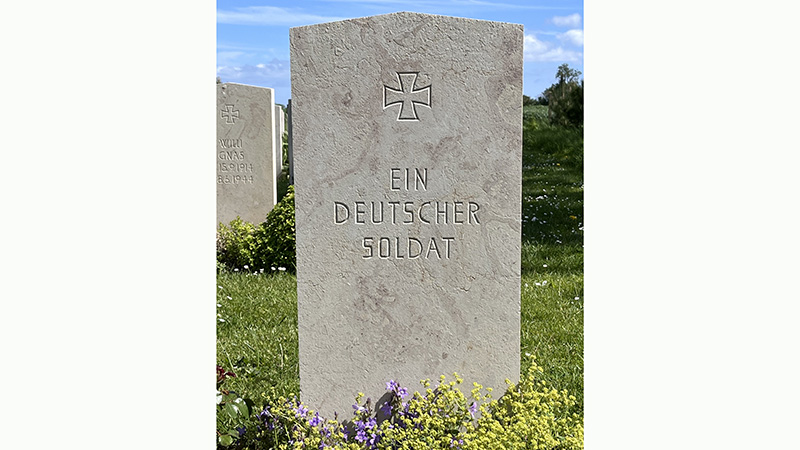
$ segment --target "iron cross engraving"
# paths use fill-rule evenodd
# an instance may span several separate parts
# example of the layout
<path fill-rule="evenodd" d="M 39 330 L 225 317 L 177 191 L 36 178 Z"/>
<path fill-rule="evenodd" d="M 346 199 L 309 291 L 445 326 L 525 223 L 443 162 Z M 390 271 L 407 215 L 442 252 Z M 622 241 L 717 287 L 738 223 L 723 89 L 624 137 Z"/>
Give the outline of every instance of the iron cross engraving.
<path fill-rule="evenodd" d="M 239 110 L 233 110 L 234 105 L 225 104 L 225 110 L 221 110 L 221 117 L 225 119 L 227 124 L 234 124 L 236 119 L 239 118 Z"/>
<path fill-rule="evenodd" d="M 397 72 L 397 77 L 400 87 L 399 89 L 384 85 L 384 96 L 383 109 L 399 104 L 400 108 L 397 121 L 420 121 L 416 109 L 416 105 L 431 107 L 431 85 L 420 88 L 416 88 L 416 81 L 418 76 L 418 72 Z"/>

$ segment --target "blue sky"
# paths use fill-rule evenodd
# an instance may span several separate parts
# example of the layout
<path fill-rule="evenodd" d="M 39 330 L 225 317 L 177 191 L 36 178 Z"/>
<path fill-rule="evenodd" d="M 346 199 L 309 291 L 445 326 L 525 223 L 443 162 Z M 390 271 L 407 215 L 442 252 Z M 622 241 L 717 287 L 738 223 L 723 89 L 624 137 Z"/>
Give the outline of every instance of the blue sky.
<path fill-rule="evenodd" d="M 408 11 L 524 24 L 524 94 L 535 98 L 555 81 L 555 73 L 559 65 L 565 63 L 583 73 L 583 2 L 579 0 L 543 0 L 535 3 L 523 0 L 367 0 L 273 1 L 245 0 L 217 1 L 217 75 L 224 82 L 233 82 L 275 88 L 276 102 L 284 104 L 290 97 L 289 28 L 299 26 L 401 11 Z"/>

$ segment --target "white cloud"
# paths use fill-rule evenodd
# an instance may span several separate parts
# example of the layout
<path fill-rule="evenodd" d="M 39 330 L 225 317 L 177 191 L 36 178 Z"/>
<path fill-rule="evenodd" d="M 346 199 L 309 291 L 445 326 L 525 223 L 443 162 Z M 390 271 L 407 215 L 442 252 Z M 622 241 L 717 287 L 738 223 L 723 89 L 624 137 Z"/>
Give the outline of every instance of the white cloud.
<path fill-rule="evenodd" d="M 532 35 L 524 35 L 524 61 L 574 62 L 581 61 L 583 56 L 581 52 L 566 50 L 559 46 L 557 47 L 548 42 L 541 41 Z"/>
<path fill-rule="evenodd" d="M 290 80 L 290 61 L 274 59 L 271 62 L 265 63 L 238 65 L 218 65 L 216 71 L 222 82 L 234 82 L 259 86 L 268 87 L 289 86 Z"/>
<path fill-rule="evenodd" d="M 335 17 L 323 16 L 295 11 L 284 8 L 268 6 L 253 6 L 249 7 L 234 8 L 234 10 L 217 10 L 217 22 L 224 24 L 251 25 L 297 26 L 328 22 L 347 19 L 344 17 Z"/>
<path fill-rule="evenodd" d="M 581 18 L 580 14 L 576 13 L 568 16 L 556 16 L 552 18 L 552 23 L 558 26 L 572 27 L 576 27 L 580 26 Z"/>
<path fill-rule="evenodd" d="M 577 46 L 584 46 L 584 34 L 583 30 L 577 29 L 573 29 L 558 35 L 558 38 L 564 42 Z"/>

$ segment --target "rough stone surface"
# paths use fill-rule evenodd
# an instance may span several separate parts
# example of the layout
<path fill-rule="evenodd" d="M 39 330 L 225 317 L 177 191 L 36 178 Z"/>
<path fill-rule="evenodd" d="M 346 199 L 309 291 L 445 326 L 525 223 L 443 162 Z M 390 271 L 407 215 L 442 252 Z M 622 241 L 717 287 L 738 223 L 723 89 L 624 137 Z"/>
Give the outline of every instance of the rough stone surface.
<path fill-rule="evenodd" d="M 243 220 L 255 223 L 263 222 L 276 203 L 276 198 L 274 98 L 274 89 L 230 83 L 217 84 L 217 146 L 216 150 L 217 174 L 217 221 L 227 224 L 238 216 Z"/>
<path fill-rule="evenodd" d="M 521 149 L 523 38 L 522 25 L 403 12 L 290 29 L 293 153 L 295 167 L 300 388 L 302 401 L 330 418 L 335 410 L 341 419 L 351 418 L 354 394 L 361 391 L 375 402 L 385 394 L 385 385 L 391 378 L 412 389 L 420 389 L 419 380 L 457 372 L 465 378 L 467 394 L 474 382 L 504 390 L 504 379 L 519 379 Z"/>

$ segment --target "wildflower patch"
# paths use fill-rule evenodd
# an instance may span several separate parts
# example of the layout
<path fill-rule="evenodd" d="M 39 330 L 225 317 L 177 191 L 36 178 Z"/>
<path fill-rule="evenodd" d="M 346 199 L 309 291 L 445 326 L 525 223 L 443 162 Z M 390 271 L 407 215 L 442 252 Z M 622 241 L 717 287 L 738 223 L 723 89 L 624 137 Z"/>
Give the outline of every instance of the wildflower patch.
<path fill-rule="evenodd" d="M 584 446 L 583 416 L 573 411 L 576 399 L 566 391 L 553 389 L 538 377 L 544 370 L 531 358 L 529 369 L 518 384 L 508 382 L 504 394 L 495 400 L 493 390 L 474 383 L 468 397 L 461 390 L 464 380 L 456 373 L 450 382 L 444 375 L 434 387 L 429 380 L 421 380 L 422 387 L 412 394 L 393 379 L 386 383 L 386 390 L 377 403 L 359 392 L 349 412 L 328 419 L 295 396 L 271 398 L 262 408 L 252 408 L 250 400 L 237 398 L 235 394 L 218 387 L 224 394 L 224 400 L 218 401 L 218 439 L 220 446 L 241 449 L 340 449 L 363 450 L 426 449 L 453 450 L 520 449 L 537 448 L 559 450 L 582 450 Z M 238 411 L 252 411 L 247 419 Z"/>

